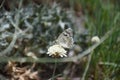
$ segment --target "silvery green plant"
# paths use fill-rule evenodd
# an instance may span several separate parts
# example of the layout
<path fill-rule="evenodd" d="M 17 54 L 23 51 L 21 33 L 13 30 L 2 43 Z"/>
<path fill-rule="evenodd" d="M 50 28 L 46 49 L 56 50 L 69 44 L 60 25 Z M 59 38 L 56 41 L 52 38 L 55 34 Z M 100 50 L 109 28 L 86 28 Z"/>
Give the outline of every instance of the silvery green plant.
<path fill-rule="evenodd" d="M 1 53 L 6 53 L 3 55 L 7 55 L 9 53 L 10 56 L 13 56 L 14 53 L 14 56 L 21 55 L 23 55 L 20 53 L 25 53 L 26 48 L 28 48 L 27 52 L 30 51 L 32 51 L 36 53 L 45 53 L 46 51 L 46 47 L 52 43 L 51 41 L 55 40 L 58 35 L 62 32 L 61 31 L 67 27 L 67 28 L 72 26 L 72 24 L 68 17 L 66 13 L 58 4 L 54 3 L 52 6 L 44 5 L 37 5 L 31 4 L 23 8 L 18 9 L 14 9 L 9 12 L 5 11 L 4 9 L 0 11 L 0 47 L 0 52 L 2 56 L 3 54 Z M 16 38 L 14 41 L 14 36 L 16 36 Z M 13 41 L 14 43 L 14 44 L 12 43 Z M 12 46 L 12 47 L 9 46 L 13 45 Z"/>

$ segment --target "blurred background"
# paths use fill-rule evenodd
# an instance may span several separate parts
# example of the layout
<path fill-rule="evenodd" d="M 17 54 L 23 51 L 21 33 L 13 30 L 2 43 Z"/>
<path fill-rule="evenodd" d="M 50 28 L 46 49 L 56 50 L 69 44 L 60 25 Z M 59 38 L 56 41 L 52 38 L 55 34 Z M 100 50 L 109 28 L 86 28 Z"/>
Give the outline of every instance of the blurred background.
<path fill-rule="evenodd" d="M 120 78 L 120 4 L 120 0 L 0 0 L 0 79 L 3 80 L 119 80 Z M 67 50 L 67 57 L 63 58 L 59 57 L 55 58 L 48 55 L 47 53 L 48 49 L 63 31 L 68 28 L 71 28 L 73 31 L 73 36 L 74 44 L 73 48 L 69 49 L 64 49 Z"/>

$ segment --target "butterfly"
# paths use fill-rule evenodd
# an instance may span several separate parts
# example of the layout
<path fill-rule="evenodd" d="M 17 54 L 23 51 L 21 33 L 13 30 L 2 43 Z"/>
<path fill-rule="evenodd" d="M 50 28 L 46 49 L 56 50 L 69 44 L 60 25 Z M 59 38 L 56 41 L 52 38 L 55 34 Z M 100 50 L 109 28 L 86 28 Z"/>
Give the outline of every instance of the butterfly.
<path fill-rule="evenodd" d="M 67 28 L 69 29 L 65 29 L 58 37 L 55 41 L 55 44 L 57 44 L 63 47 L 64 48 L 72 48 L 73 46 L 74 41 L 73 40 L 73 32 L 71 28 Z"/>

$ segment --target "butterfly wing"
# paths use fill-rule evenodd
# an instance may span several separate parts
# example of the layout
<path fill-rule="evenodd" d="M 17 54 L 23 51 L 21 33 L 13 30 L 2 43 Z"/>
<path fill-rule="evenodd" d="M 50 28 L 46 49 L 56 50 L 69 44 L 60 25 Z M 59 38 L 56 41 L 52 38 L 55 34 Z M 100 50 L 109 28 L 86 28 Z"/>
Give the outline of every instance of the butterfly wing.
<path fill-rule="evenodd" d="M 72 47 L 74 42 L 73 41 L 73 37 L 72 39 L 73 33 L 71 28 L 69 28 L 67 29 L 59 35 L 56 41 L 56 44 L 58 44 L 65 48 L 71 48 Z"/>

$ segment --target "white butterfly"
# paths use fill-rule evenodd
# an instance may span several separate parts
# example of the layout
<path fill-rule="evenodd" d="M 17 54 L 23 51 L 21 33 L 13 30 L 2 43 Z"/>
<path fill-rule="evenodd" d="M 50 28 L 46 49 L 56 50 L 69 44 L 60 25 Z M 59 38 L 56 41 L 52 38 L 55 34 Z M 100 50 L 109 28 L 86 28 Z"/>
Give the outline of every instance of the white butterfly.
<path fill-rule="evenodd" d="M 64 48 L 72 48 L 73 46 L 74 41 L 73 40 L 73 32 L 71 28 L 69 28 L 67 29 L 61 33 L 55 41 L 56 44 L 58 44 Z"/>

